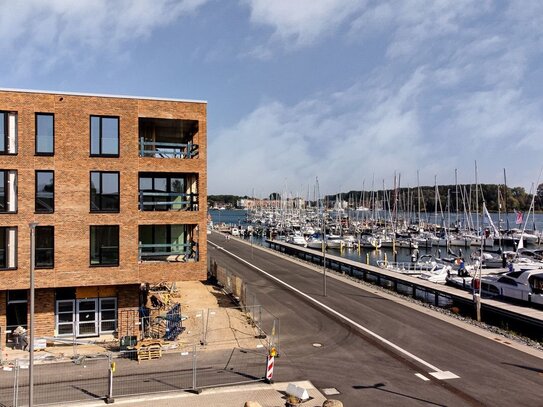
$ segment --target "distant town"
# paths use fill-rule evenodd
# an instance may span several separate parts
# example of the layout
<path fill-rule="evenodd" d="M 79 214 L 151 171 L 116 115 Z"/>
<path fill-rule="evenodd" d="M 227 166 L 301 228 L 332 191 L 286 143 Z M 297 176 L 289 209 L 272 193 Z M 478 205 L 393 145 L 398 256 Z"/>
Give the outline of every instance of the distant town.
<path fill-rule="evenodd" d="M 312 190 L 304 197 L 286 193 L 282 194 L 275 192 L 266 197 L 258 197 L 230 195 L 208 195 L 208 206 L 209 210 L 234 209 L 251 209 L 257 207 L 276 207 L 283 201 L 294 207 L 317 206 L 317 202 L 321 202 L 325 208 L 340 207 L 346 209 L 366 208 L 370 209 L 379 208 L 395 207 L 399 210 L 412 210 L 420 206 L 420 210 L 425 212 L 444 211 L 454 211 L 458 207 L 461 211 L 466 206 L 473 209 L 484 202 L 489 212 L 526 211 L 531 209 L 536 212 L 543 212 L 543 184 L 538 185 L 535 195 L 529 193 L 522 187 L 509 188 L 501 184 L 483 184 L 476 186 L 472 184 L 464 185 L 423 186 L 412 188 L 402 188 L 368 191 L 352 191 L 339 193 L 335 195 L 327 195 L 320 199 Z"/>

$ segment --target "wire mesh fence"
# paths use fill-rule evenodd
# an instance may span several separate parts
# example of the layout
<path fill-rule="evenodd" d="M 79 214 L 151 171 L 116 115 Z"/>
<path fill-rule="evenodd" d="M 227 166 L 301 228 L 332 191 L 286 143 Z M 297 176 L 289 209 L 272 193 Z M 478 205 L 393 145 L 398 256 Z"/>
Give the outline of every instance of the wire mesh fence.
<path fill-rule="evenodd" d="M 265 345 L 268 349 L 272 347 L 278 348 L 280 345 L 280 320 L 268 310 L 260 305 L 256 296 L 250 289 L 243 279 L 234 273 L 220 266 L 211 258 L 208 264 L 210 277 L 216 280 L 217 284 L 239 304 L 239 307 L 220 308 L 219 310 L 208 310 L 205 320 L 206 328 L 204 331 L 204 341 L 207 342 L 213 337 L 213 333 L 209 326 L 213 320 L 221 320 L 221 318 L 217 318 L 217 314 L 231 312 L 235 309 L 239 309 L 249 325 L 255 328 L 257 337 L 265 340 Z M 239 337 L 243 337 L 244 332 L 240 332 Z M 228 319 L 232 322 L 232 317 Z M 219 327 L 212 327 L 216 329 Z"/>
<path fill-rule="evenodd" d="M 34 364 L 34 405 L 55 405 L 69 401 L 80 401 L 104 398 L 108 390 L 108 375 L 109 363 L 107 358 L 98 358 L 82 357 L 74 362 Z M 29 374 L 28 361 L 15 360 L 7 369 L 0 371 L 0 406 L 24 406 L 29 404 Z"/>
<path fill-rule="evenodd" d="M 111 359 L 106 356 L 98 358 L 88 357 L 81 357 L 72 362 L 36 364 L 34 368 L 34 405 L 56 405 L 64 403 L 128 396 L 187 390 L 197 390 L 208 387 L 216 387 L 264 380 L 265 374 L 267 353 L 265 349 L 230 348 L 213 350 L 202 350 L 193 345 L 190 351 L 163 352 L 154 360 L 142 360 L 137 350 L 133 350 L 121 352 Z M 0 406 L 21 406 L 28 405 L 29 398 L 29 377 L 28 362 L 15 361 L 8 369 L 0 371 Z M 111 376 L 111 389 L 108 385 Z"/>
<path fill-rule="evenodd" d="M 161 330 L 158 335 L 152 335 L 152 328 L 157 318 L 165 319 L 162 314 L 141 316 L 135 312 L 119 317 L 128 327 L 139 326 L 138 335 L 127 329 L 124 337 L 132 339 L 128 342 L 119 341 L 117 350 L 92 356 L 84 355 L 84 340 L 48 338 L 48 342 L 61 342 L 65 349 L 63 357 L 70 357 L 71 361 L 47 361 L 43 359 L 34 365 L 34 405 L 48 405 L 135 395 L 175 391 L 191 390 L 264 380 L 266 376 L 267 359 L 271 348 L 278 349 L 280 342 L 280 320 L 259 304 L 257 299 L 243 279 L 211 261 L 211 275 L 215 277 L 220 288 L 216 290 L 219 306 L 207 309 L 185 311 L 175 310 L 175 326 L 181 333 L 175 340 L 159 346 L 159 350 L 144 352 L 145 348 L 134 346 L 142 338 L 165 339 Z M 22 360 L 3 360 L 0 372 L 0 406 L 28 406 L 29 382 L 28 359 Z M 164 332 L 170 332 L 172 327 L 166 324 Z M 223 300 L 225 292 L 229 299 Z"/>

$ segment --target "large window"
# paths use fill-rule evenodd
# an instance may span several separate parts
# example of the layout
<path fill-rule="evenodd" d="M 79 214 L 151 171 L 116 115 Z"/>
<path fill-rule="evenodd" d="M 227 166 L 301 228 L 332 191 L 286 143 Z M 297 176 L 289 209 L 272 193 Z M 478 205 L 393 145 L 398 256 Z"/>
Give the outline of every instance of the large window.
<path fill-rule="evenodd" d="M 17 211 L 17 171 L 13 170 L 0 170 L 0 213 L 13 213 Z"/>
<path fill-rule="evenodd" d="M 119 172 L 91 172 L 90 179 L 91 206 L 90 208 L 91 212 L 119 212 Z"/>
<path fill-rule="evenodd" d="M 54 268 L 54 226 L 37 226 L 35 232 L 35 264 L 36 268 Z"/>
<path fill-rule="evenodd" d="M 35 132 L 36 130 L 35 147 L 36 155 L 54 155 L 54 115 L 49 113 L 36 113 L 35 120 Z"/>
<path fill-rule="evenodd" d="M 140 173 L 139 178 L 139 192 L 140 210 L 147 211 L 188 210 L 197 210 L 197 203 L 198 199 L 197 188 L 197 174 L 163 173 Z"/>
<path fill-rule="evenodd" d="M 119 155 L 119 117 L 94 116 L 90 116 L 90 123 L 91 147 L 91 156 L 111 156 L 115 157 Z"/>
<path fill-rule="evenodd" d="M 7 329 L 13 331 L 19 326 L 27 329 L 28 301 L 27 303 L 28 295 L 27 290 L 7 290 L 6 327 Z"/>
<path fill-rule="evenodd" d="M 91 266 L 119 266 L 119 225 L 108 225 L 106 226 L 90 226 L 90 262 Z"/>
<path fill-rule="evenodd" d="M 0 111 L 0 154 L 17 154 L 17 113 L 11 112 Z"/>
<path fill-rule="evenodd" d="M 0 269 L 13 269 L 17 268 L 17 227 L 0 227 Z"/>
<path fill-rule="evenodd" d="M 54 171 L 36 171 L 36 184 L 35 207 L 35 212 L 40 213 L 50 213 L 54 212 Z"/>

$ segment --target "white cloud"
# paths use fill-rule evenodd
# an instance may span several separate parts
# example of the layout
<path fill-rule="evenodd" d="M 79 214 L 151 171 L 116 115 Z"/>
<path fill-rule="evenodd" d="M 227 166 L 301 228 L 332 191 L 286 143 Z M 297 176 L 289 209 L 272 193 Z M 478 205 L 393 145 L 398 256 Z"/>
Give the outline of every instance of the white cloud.
<path fill-rule="evenodd" d="M 193 12 L 208 0 L 119 0 L 115 1 L 101 0 L 51 0 L 47 1 L 31 0 L 17 2 L 0 0 L 0 35 L 2 39 L 0 50 L 5 55 L 9 55 L 8 62 L 20 72 L 39 71 L 54 66 L 68 58 L 72 62 L 92 60 L 98 52 L 106 51 L 112 56 L 128 42 L 147 37 L 155 28 L 169 24 L 181 16 Z"/>
<path fill-rule="evenodd" d="M 540 61 L 543 43 L 543 2 L 525 3 L 463 0 L 426 2 L 422 0 L 368 2 L 363 14 L 353 23 L 349 34 L 352 41 L 378 41 L 382 46 L 384 61 L 382 65 L 374 65 L 347 89 L 336 88 L 332 95 L 315 94 L 300 98 L 300 103 L 285 105 L 278 100 L 261 105 L 230 129 L 220 131 L 210 145 L 210 193 L 251 193 L 253 187 L 264 195 L 282 188 L 285 178 L 296 192 L 302 185 L 313 184 L 316 175 L 321 182 L 321 191 L 328 193 L 360 188 L 364 178 L 367 184 L 374 172 L 377 185 L 384 179 L 389 186 L 395 169 L 402 174 L 402 185 L 415 185 L 418 169 L 423 184 L 432 185 L 436 174 L 439 183 L 454 183 L 454 168 L 459 170 L 459 182 L 474 182 L 474 162 L 478 162 L 480 182 L 501 182 L 502 169 L 507 167 L 510 184 L 529 187 L 541 165 L 543 122 L 543 103 L 540 97 Z M 221 157 L 225 151 L 237 159 L 231 163 Z"/>
<path fill-rule="evenodd" d="M 429 157 L 427 148 L 421 144 L 418 114 L 415 103 L 426 77 L 422 71 L 416 71 L 409 80 L 390 89 L 386 89 L 359 84 L 330 96 L 318 95 L 292 106 L 287 106 L 276 101 L 263 104 L 230 129 L 225 129 L 209 142 L 209 183 L 210 193 L 231 193 L 250 194 L 253 189 L 265 195 L 272 191 L 282 190 L 285 180 L 294 192 L 314 182 L 315 177 L 319 177 L 322 192 L 331 193 L 338 192 L 340 187 L 361 188 L 362 175 L 374 171 L 381 176 L 392 174 L 395 168 L 415 167 L 418 161 Z"/>
<path fill-rule="evenodd" d="M 293 49 L 314 44 L 318 40 L 325 36 L 329 36 L 352 15 L 364 6 L 365 1 L 357 0 L 293 0 L 244 0 L 243 3 L 248 4 L 251 10 L 250 19 L 253 24 L 269 26 L 273 29 L 272 41 L 278 42 L 288 49 Z"/>

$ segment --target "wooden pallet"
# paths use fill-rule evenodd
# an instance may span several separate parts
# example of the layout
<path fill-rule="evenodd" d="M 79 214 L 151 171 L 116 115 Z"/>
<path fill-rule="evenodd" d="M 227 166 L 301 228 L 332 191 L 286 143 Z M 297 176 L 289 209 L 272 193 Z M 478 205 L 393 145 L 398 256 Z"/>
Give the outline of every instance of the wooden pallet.
<path fill-rule="evenodd" d="M 162 357 L 162 350 L 160 345 L 151 345 L 149 346 L 144 346 L 137 350 L 137 357 L 138 363 L 143 360 L 149 360 L 158 359 Z"/>

